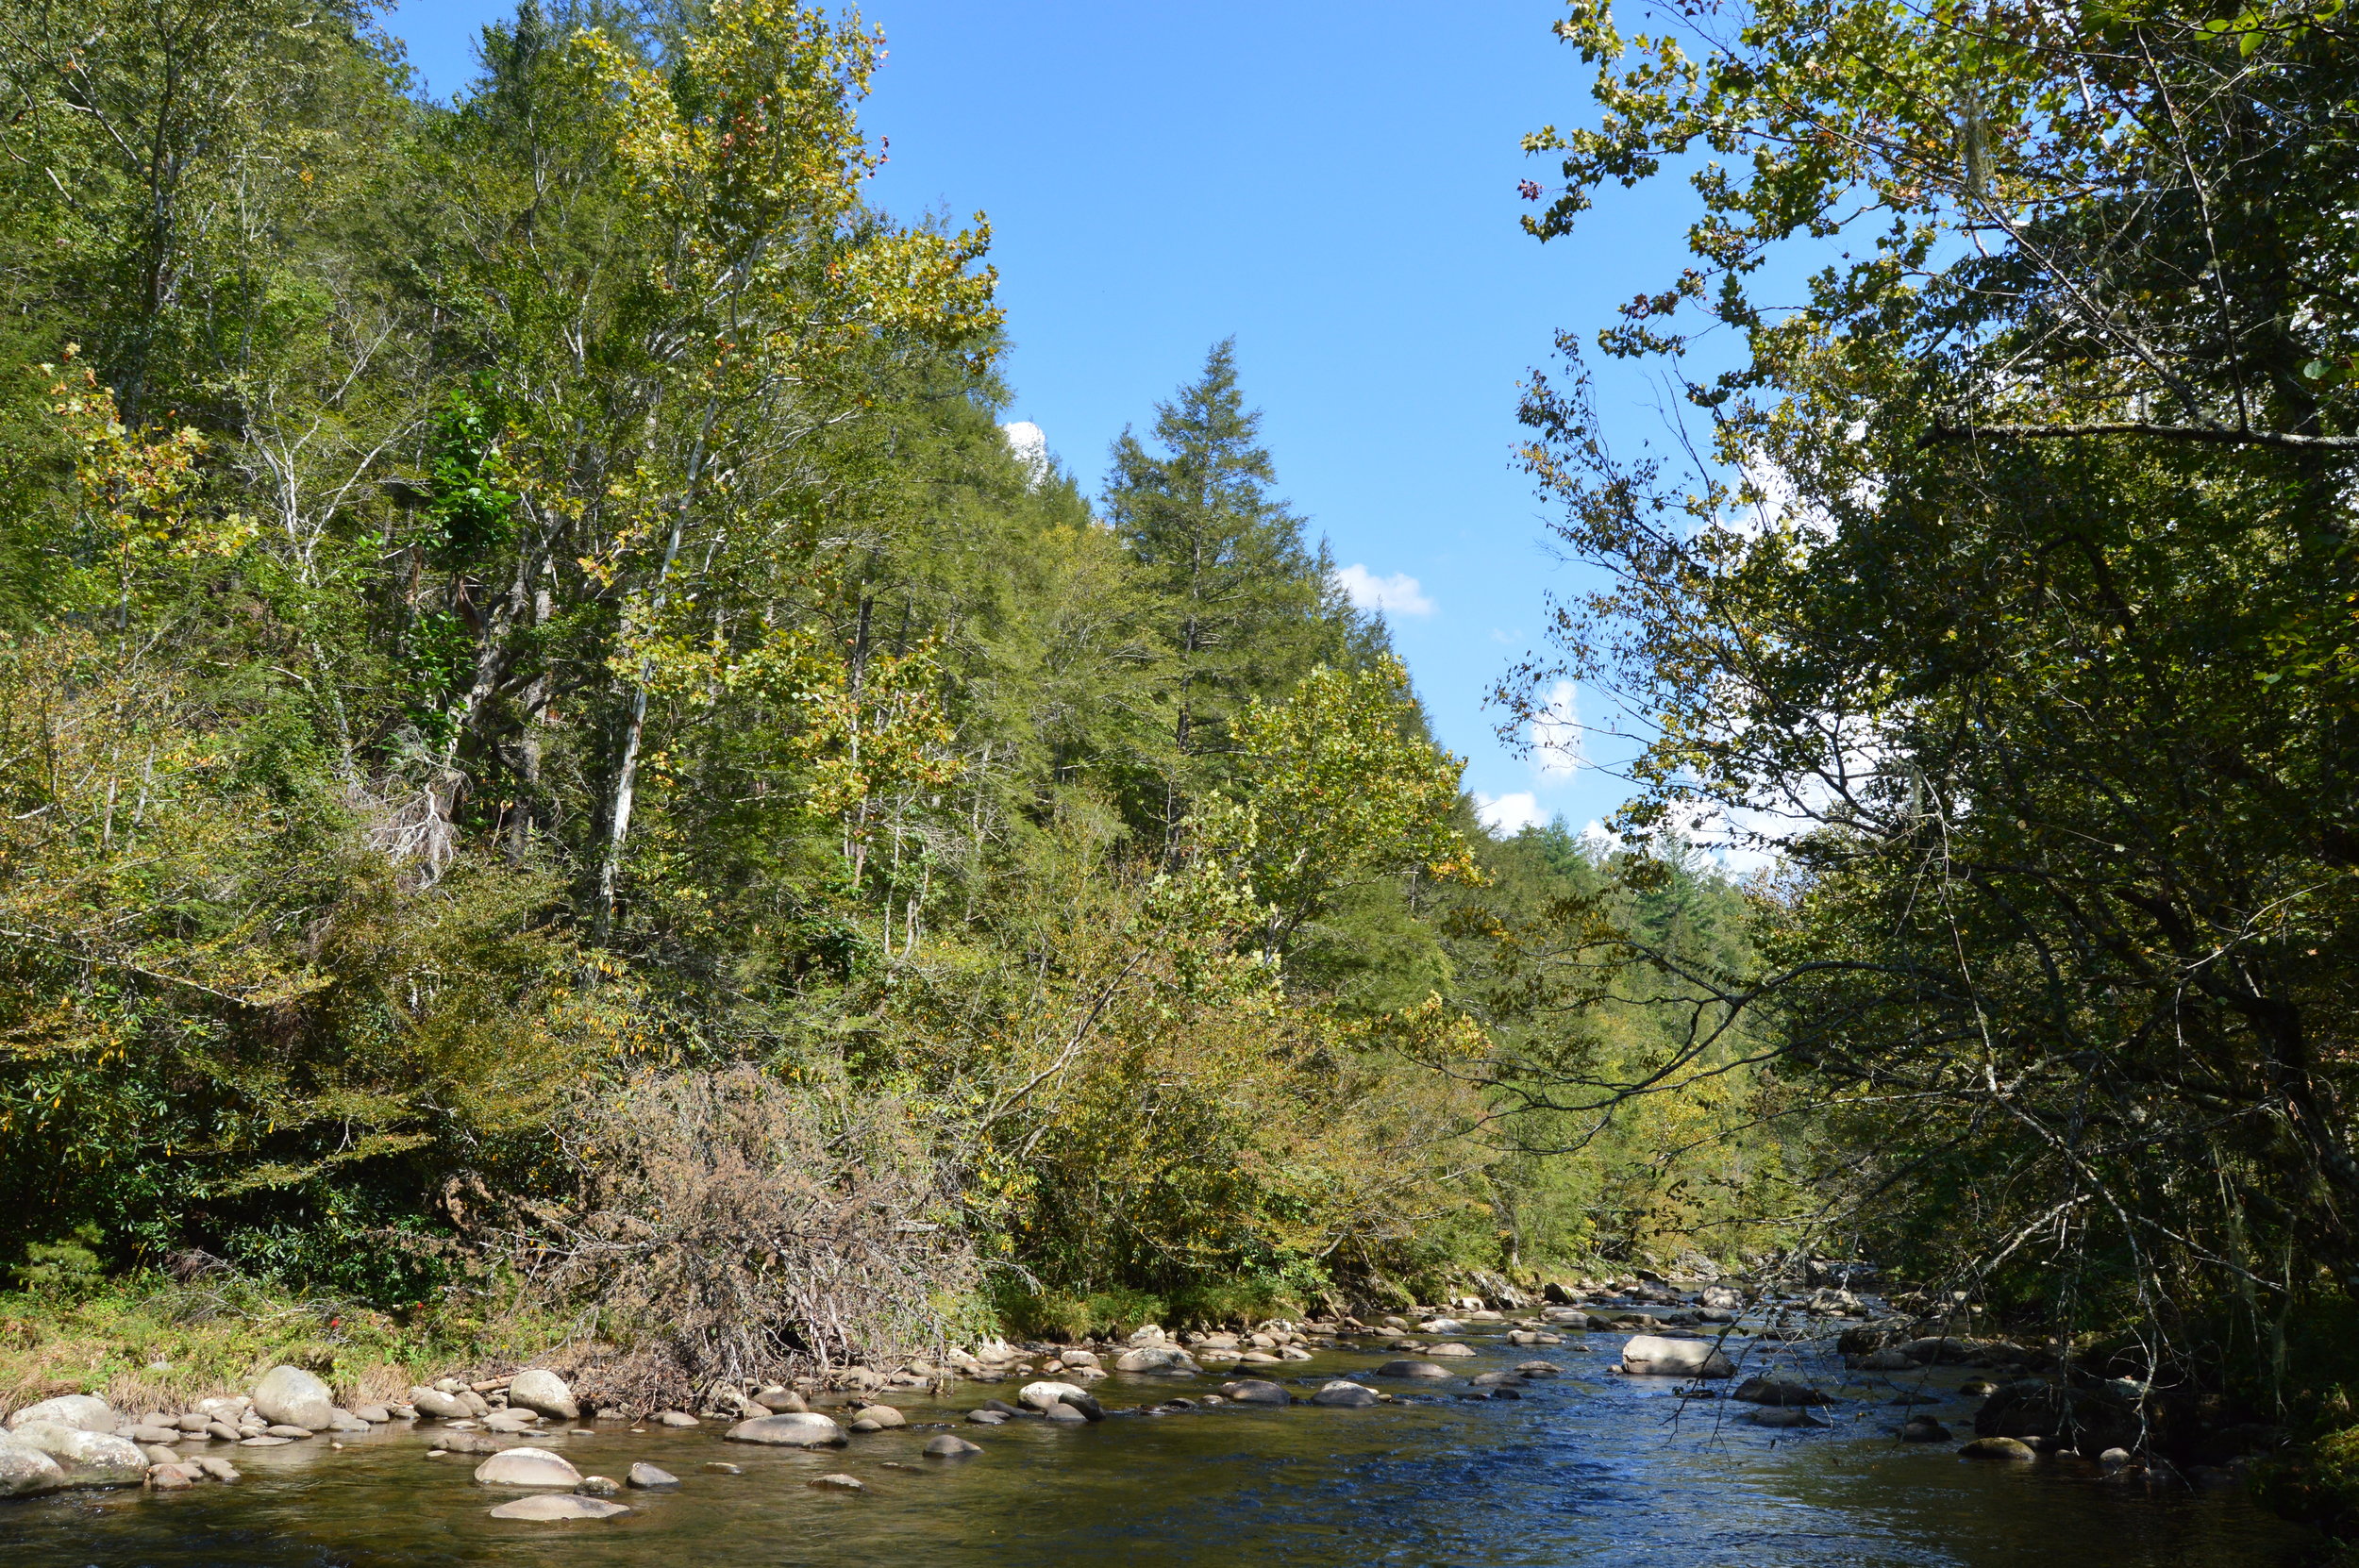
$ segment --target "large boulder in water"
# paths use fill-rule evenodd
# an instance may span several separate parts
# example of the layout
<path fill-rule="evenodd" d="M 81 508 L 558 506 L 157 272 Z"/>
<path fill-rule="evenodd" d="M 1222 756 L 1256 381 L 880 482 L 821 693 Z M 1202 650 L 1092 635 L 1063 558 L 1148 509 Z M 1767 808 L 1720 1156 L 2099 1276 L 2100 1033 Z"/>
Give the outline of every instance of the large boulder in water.
<path fill-rule="evenodd" d="M 25 1495 L 57 1490 L 68 1484 L 64 1467 L 45 1452 L 8 1440 L 0 1440 L 0 1497 Z"/>
<path fill-rule="evenodd" d="M 1713 1341 L 1674 1339 L 1651 1335 L 1636 1335 L 1625 1343 L 1620 1365 L 1626 1375 L 1711 1378 L 1722 1378 L 1733 1375 L 1733 1365 Z"/>
<path fill-rule="evenodd" d="M 253 1410 L 271 1424 L 299 1426 L 314 1432 L 328 1429 L 335 1421 L 336 1405 L 328 1386 L 312 1373 L 289 1364 L 272 1368 L 258 1382 L 252 1393 Z"/>
<path fill-rule="evenodd" d="M 1177 1345 L 1164 1343 L 1140 1346 L 1127 1350 L 1118 1357 L 1114 1364 L 1115 1371 L 1127 1373 L 1167 1372 L 1194 1372 L 1198 1368 L 1188 1351 Z"/>
<path fill-rule="evenodd" d="M 508 1393 L 510 1406 L 532 1411 L 552 1420 L 574 1421 L 580 1416 L 580 1406 L 566 1382 L 555 1373 L 541 1369 L 529 1369 L 519 1373 L 511 1379 Z"/>
<path fill-rule="evenodd" d="M 738 1423 L 726 1433 L 728 1440 L 769 1445 L 803 1447 L 841 1445 L 849 1441 L 842 1428 L 828 1416 L 816 1412 L 796 1412 L 764 1416 Z"/>
<path fill-rule="evenodd" d="M 42 1401 L 13 1412 L 8 1419 L 7 1427 L 12 1431 L 28 1424 L 39 1423 L 94 1432 L 114 1434 L 124 1420 L 104 1399 L 85 1394 L 71 1394 Z"/>
<path fill-rule="evenodd" d="M 1222 1394 L 1234 1402 L 1283 1406 L 1292 1403 L 1291 1393 L 1280 1384 L 1263 1379 L 1248 1378 L 1223 1384 L 1221 1390 Z"/>
<path fill-rule="evenodd" d="M 52 1460 L 63 1474 L 63 1485 L 70 1487 L 96 1487 L 138 1485 L 144 1481 L 149 1463 L 146 1454 L 135 1443 L 123 1438 L 36 1420 L 16 1427 L 8 1434 L 10 1446 L 37 1451 Z"/>
<path fill-rule="evenodd" d="M 1071 1403 L 1079 1407 L 1095 1401 L 1085 1389 L 1073 1383 L 1051 1380 L 1040 1380 L 1024 1385 L 1018 1394 L 1018 1403 L 1026 1408 L 1045 1413 L 1057 1403 Z"/>
<path fill-rule="evenodd" d="M 1379 1394 L 1361 1384 L 1346 1379 L 1337 1379 L 1323 1386 L 1312 1397 L 1311 1404 L 1326 1407 L 1358 1408 L 1379 1403 Z"/>
<path fill-rule="evenodd" d="M 568 1460 L 552 1451 L 522 1445 L 496 1453 L 477 1467 L 473 1476 L 480 1484 L 501 1486 L 571 1488 L 582 1482 L 581 1475 Z"/>

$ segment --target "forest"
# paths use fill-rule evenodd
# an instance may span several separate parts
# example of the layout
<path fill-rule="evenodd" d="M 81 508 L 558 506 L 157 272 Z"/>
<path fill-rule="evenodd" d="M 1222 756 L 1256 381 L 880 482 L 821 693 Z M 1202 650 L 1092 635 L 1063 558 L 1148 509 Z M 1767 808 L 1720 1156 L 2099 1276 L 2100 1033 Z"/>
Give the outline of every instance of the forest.
<path fill-rule="evenodd" d="M 1584 582 L 1495 698 L 1518 734 L 1564 678 L 1611 696 L 1646 740 L 1611 834 L 1485 830 L 1380 620 L 1353 609 L 1263 444 L 1237 348 L 1218 342 L 1087 476 L 1012 443 L 989 223 L 896 220 L 862 193 L 879 158 L 858 121 L 880 35 L 793 0 L 530 0 L 482 36 L 480 77 L 446 105 L 425 100 L 366 4 L 0 0 L 0 1179 L 1 1353 L 209 1304 L 332 1346 L 553 1346 L 651 1391 L 917 1350 L 960 1337 L 1389 1307 L 1641 1267 L 1798 1276 L 1814 1256 L 1860 1260 L 2168 1410 L 2242 1412 L 2308 1443 L 2274 1485 L 2288 1510 L 2359 1524 L 2354 795 L 2359 376 L 2353 211 L 2354 27 L 2336 3 L 2184 11 L 1849 0 L 1672 0 L 1632 18 L 1573 0 L 1555 32 L 1591 75 L 1579 123 L 1531 132 L 1525 229 L 1570 252 L 1633 186 L 1686 186 L 1688 262 L 1605 325 L 1571 323 L 1524 392 L 1525 462 Z M 1681 393 L 1674 429 L 1641 441 L 1591 375 L 1598 358 Z M 1734 879 L 1693 842 L 1710 823 L 1767 854 L 1774 870 Z"/>
<path fill-rule="evenodd" d="M 1704 991 L 1624 942 L 1732 977 L 1748 951 L 1751 897 L 1685 850 L 1617 857 L 1554 827 L 1502 840 L 1481 828 L 1380 624 L 1350 608 L 1306 521 L 1289 509 L 1227 342 L 1115 445 L 1101 491 L 1008 441 L 987 225 L 903 224 L 862 199 L 878 158 L 856 117 L 880 42 L 859 23 L 779 0 L 674 9 L 527 3 L 481 39 L 482 76 L 447 106 L 411 96 L 400 53 L 364 6 L 107 3 L 0 7 L 8 230 L 0 242 L 0 1188 L 23 1372 L 142 1315 L 243 1313 L 341 1354 L 560 1344 L 651 1392 L 916 1350 L 995 1328 L 1075 1331 L 1437 1296 L 1463 1278 L 1779 1247 L 1800 1164 L 1765 1137 L 1719 1142 L 1761 1089 L 1733 1034 L 1685 1059 Z M 1599 1119 L 1583 1086 L 1650 1074 L 1695 1090 Z"/>

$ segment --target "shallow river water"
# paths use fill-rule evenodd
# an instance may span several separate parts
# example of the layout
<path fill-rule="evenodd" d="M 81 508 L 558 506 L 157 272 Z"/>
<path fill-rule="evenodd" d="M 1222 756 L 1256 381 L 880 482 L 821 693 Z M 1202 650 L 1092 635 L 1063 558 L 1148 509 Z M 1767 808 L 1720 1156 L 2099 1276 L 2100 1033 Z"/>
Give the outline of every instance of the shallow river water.
<path fill-rule="evenodd" d="M 1901 1445 L 1894 1387 L 1763 1343 L 1746 1370 L 1802 1372 L 1843 1394 L 1832 1430 L 1800 1433 L 1754 1428 L 1726 1400 L 1681 1401 L 1671 1381 L 1607 1375 L 1620 1336 L 1595 1335 L 1592 1349 L 1513 1347 L 1481 1337 L 1466 1375 L 1543 1357 L 1565 1367 L 1564 1379 L 1531 1383 L 1521 1401 L 1461 1401 L 1456 1381 L 1437 1388 L 1371 1379 L 1405 1402 L 1364 1409 L 1231 1407 L 1067 1427 L 1031 1421 L 952 1427 L 985 1451 L 956 1462 L 924 1459 L 924 1441 L 991 1393 L 1012 1399 L 1014 1386 L 959 1385 L 950 1401 L 902 1400 L 912 1428 L 854 1438 L 850 1448 L 809 1454 L 726 1443 L 721 1423 L 681 1433 L 594 1422 L 596 1435 L 539 1438 L 586 1473 L 620 1476 L 644 1459 L 681 1477 L 676 1493 L 625 1493 L 634 1511 L 614 1521 L 540 1526 L 492 1521 L 485 1510 L 512 1495 L 474 1485 L 472 1458 L 425 1459 L 425 1433 L 395 1425 L 332 1451 L 326 1441 L 234 1452 L 245 1479 L 176 1493 L 81 1493 L 0 1504 L 0 1565 L 56 1568 L 372 1568 L 428 1564 L 773 1568 L 805 1564 L 1244 1565 L 1487 1568 L 1515 1565 L 1990 1568 L 2259 1568 L 2300 1561 L 2308 1542 L 2227 1490 L 2158 1493 L 2059 1467 L 1973 1464 L 1947 1445 Z M 1096 1386 L 1109 1410 L 1213 1391 L 1218 1380 L 1116 1376 Z M 1908 1380 L 1944 1398 L 1923 1409 L 1970 1437 L 1972 1403 L 1952 1393 L 1967 1374 L 1941 1371 Z M 1304 1384 L 1374 1368 L 1384 1357 L 1353 1351 L 1265 1371 Z M 820 1493 L 800 1483 L 833 1471 L 862 1478 L 861 1493 Z M 740 1476 L 704 1471 L 712 1460 L 742 1465 Z"/>

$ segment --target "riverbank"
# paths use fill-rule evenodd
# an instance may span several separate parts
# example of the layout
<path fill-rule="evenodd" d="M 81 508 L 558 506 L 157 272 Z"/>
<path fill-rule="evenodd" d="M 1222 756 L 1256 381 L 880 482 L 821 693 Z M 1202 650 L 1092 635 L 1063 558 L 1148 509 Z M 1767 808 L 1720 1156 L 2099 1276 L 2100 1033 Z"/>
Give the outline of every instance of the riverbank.
<path fill-rule="evenodd" d="M 1610 1374 L 1625 1336 L 1595 1331 L 1552 1344 L 1513 1343 L 1514 1317 L 1406 1337 L 1428 1349 L 1462 1343 L 1471 1356 L 1408 1355 L 1367 1335 L 1297 1345 L 1309 1359 L 1252 1368 L 1291 1395 L 1285 1407 L 1221 1397 L 1244 1365 L 1183 1374 L 1048 1367 L 1048 1346 L 987 1374 L 890 1393 L 906 1425 L 855 1432 L 861 1397 L 845 1389 L 804 1396 L 845 1428 L 845 1443 L 808 1449 L 729 1442 L 730 1420 L 683 1426 L 592 1415 L 509 1436 L 428 1418 L 232 1452 L 243 1480 L 162 1493 L 139 1488 L 59 1493 L 0 1506 L 0 1556 L 37 1568 L 131 1560 L 163 1568 L 294 1568 L 306 1564 L 539 1564 L 559 1541 L 569 1563 L 615 1568 L 753 1553 L 782 1561 L 871 1555 L 904 1562 L 1064 1563 L 1115 1551 L 1133 1568 L 1221 1562 L 1318 1568 L 1381 1561 L 1514 1565 L 1755 1561 L 1808 1568 L 1902 1563 L 1983 1568 L 2057 1559 L 2120 1568 L 2265 1568 L 2306 1540 L 2256 1511 L 2235 1489 L 2147 1488 L 2062 1456 L 2023 1465 L 1976 1465 L 1949 1448 L 1899 1443 L 1891 1428 L 1918 1410 L 1970 1427 L 1974 1369 L 1933 1365 L 1922 1374 L 1923 1406 L 1895 1407 L 1890 1387 L 1847 1373 L 1828 1333 L 1795 1342 L 1733 1336 L 1738 1378 L 1715 1380 L 1706 1400 L 1681 1380 Z M 614 1517 L 556 1525 L 494 1519 L 492 1510 L 534 1493 L 477 1481 L 481 1456 L 432 1452 L 435 1442 L 475 1436 L 554 1452 L 579 1473 L 623 1480 L 641 1463 L 678 1477 L 677 1490 L 620 1489 Z M 1791 1378 L 1830 1392 L 1822 1428 L 1756 1426 L 1724 1392 L 1753 1375 Z M 1102 1422 L 969 1418 L 1046 1380 L 1085 1386 L 1104 1409 Z M 1311 1404 L 1320 1387 L 1342 1378 L 1392 1397 L 1357 1409 Z M 1387 1361 L 1428 1359 L 1447 1371 L 1439 1380 L 1384 1376 Z M 961 1459 L 929 1458 L 926 1447 L 949 1434 L 980 1449 Z M 857 1493 L 807 1485 L 831 1474 L 860 1480 Z M 1511 1376 L 1534 1360 L 1556 1367 L 1556 1377 Z M 1680 1309 L 1633 1301 L 1628 1310 L 1664 1318 Z"/>

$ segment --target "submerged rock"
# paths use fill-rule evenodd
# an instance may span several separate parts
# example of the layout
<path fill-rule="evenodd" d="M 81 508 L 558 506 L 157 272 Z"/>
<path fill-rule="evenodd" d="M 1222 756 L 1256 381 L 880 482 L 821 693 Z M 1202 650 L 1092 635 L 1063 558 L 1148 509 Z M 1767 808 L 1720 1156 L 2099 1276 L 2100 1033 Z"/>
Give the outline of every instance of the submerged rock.
<path fill-rule="evenodd" d="M 1747 1411 L 1740 1419 L 1758 1426 L 1785 1429 L 1799 1428 L 1825 1428 L 1832 1425 L 1806 1406 L 1760 1408 Z"/>
<path fill-rule="evenodd" d="M 557 1522 L 609 1519 L 631 1512 L 629 1506 L 598 1498 L 570 1493 L 549 1493 L 519 1499 L 489 1510 L 489 1517 L 501 1520 L 531 1522 Z"/>
<path fill-rule="evenodd" d="M 847 1441 L 845 1431 L 829 1417 L 815 1411 L 769 1415 L 742 1422 L 728 1429 L 726 1437 L 731 1441 L 772 1445 L 805 1447 L 841 1445 Z"/>
<path fill-rule="evenodd" d="M 1821 1406 L 1832 1403 L 1830 1397 L 1816 1390 L 1799 1383 L 1756 1376 L 1747 1379 L 1729 1395 L 1738 1401 L 1767 1406 Z"/>
<path fill-rule="evenodd" d="M 1959 1451 L 1961 1458 L 1981 1460 L 2026 1462 L 2035 1460 L 2036 1454 L 2027 1443 L 2010 1437 L 1982 1437 L 1967 1443 Z"/>
<path fill-rule="evenodd" d="M 864 1490 L 864 1483 L 848 1474 L 835 1473 L 808 1479 L 805 1484 L 812 1489 L 846 1492 L 859 1492 Z"/>
<path fill-rule="evenodd" d="M 1444 1379 L 1453 1376 L 1446 1369 L 1431 1361 L 1406 1359 L 1397 1359 L 1385 1362 L 1376 1369 L 1376 1375 L 1380 1376 L 1430 1379 Z"/>
<path fill-rule="evenodd" d="M 929 1458 L 965 1458 L 983 1452 L 981 1446 L 950 1433 L 943 1433 L 929 1440 L 923 1452 Z"/>

